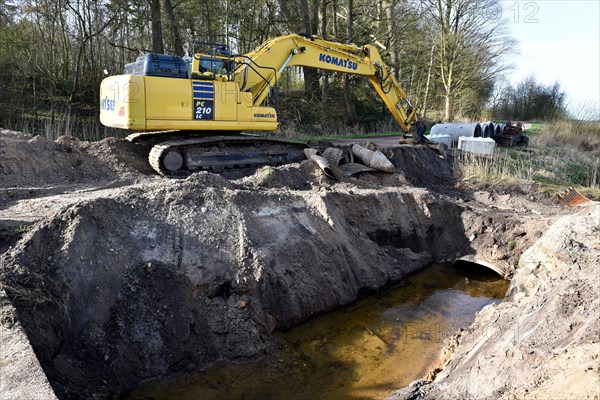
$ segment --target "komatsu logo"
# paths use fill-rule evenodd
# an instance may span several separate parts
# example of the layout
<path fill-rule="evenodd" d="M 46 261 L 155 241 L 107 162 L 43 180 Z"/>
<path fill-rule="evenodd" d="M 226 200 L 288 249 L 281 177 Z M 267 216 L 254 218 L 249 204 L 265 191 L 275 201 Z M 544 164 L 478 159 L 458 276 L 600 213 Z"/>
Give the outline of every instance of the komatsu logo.
<path fill-rule="evenodd" d="M 112 111 L 116 110 L 115 109 L 115 100 L 106 97 L 103 99 L 101 99 L 101 110 Z"/>
<path fill-rule="evenodd" d="M 276 115 L 271 113 L 254 113 L 254 118 L 269 118 L 271 119 L 276 117 Z"/>
<path fill-rule="evenodd" d="M 322 53 L 320 54 L 319 55 L 319 61 L 338 66 L 344 67 L 353 70 L 357 70 L 358 66 L 358 64 L 349 60 L 336 57 L 329 55 L 327 55 Z"/>

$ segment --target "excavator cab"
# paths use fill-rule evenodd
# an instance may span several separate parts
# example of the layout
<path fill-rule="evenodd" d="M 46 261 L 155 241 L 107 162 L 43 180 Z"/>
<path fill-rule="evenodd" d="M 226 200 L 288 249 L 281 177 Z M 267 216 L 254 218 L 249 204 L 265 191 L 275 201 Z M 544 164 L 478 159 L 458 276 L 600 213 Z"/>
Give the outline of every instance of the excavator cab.
<path fill-rule="evenodd" d="M 213 80 L 226 81 L 230 80 L 231 69 L 230 66 L 230 62 L 227 58 L 213 56 L 202 54 L 196 54 L 192 63 L 191 76 L 193 78 L 208 80 Z"/>
<path fill-rule="evenodd" d="M 207 80 L 215 80 L 224 82 L 233 80 L 234 60 L 231 56 L 230 50 L 228 46 L 223 44 L 207 42 L 196 42 L 196 47 L 194 56 L 192 61 L 190 74 L 192 78 Z"/>

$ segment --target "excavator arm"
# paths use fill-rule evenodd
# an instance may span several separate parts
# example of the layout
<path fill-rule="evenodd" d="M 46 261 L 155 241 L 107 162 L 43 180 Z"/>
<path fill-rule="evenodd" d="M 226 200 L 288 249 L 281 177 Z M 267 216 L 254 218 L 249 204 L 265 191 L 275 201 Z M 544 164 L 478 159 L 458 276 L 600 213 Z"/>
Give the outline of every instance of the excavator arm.
<path fill-rule="evenodd" d="M 271 87 L 276 85 L 284 69 L 289 66 L 299 66 L 308 67 L 354 75 L 362 75 L 367 77 L 390 111 L 404 132 L 409 132 L 417 121 L 416 110 L 411 104 L 400 86 L 383 61 L 376 47 L 367 45 L 361 47 L 351 44 L 344 44 L 326 40 L 316 37 L 309 37 L 294 34 L 271 39 L 253 51 L 237 58 L 237 66 L 235 70 L 235 80 L 239 85 L 241 92 L 251 92 L 254 104 L 258 106 L 263 102 L 269 93 Z"/>

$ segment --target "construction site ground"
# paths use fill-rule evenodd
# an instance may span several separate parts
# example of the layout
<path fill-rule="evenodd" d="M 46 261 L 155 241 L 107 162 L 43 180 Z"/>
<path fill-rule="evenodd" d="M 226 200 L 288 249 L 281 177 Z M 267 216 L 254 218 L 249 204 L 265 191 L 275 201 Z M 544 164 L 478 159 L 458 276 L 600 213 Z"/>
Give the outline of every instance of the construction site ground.
<path fill-rule="evenodd" d="M 600 298 L 600 205 L 594 201 L 585 207 L 567 208 L 536 189 L 535 185 L 470 186 L 453 178 L 451 162 L 423 145 L 390 146 L 389 154 L 397 173 L 367 172 L 333 181 L 309 160 L 294 164 L 220 173 L 199 172 L 178 180 L 156 175 L 148 165 L 142 147 L 113 138 L 91 143 L 64 136 L 56 141 L 0 130 L 0 399 L 45 399 L 114 398 L 143 381 L 184 372 L 199 371 L 217 361 L 242 362 L 269 354 L 273 349 L 273 331 L 288 329 L 314 316 L 342 306 L 396 282 L 433 262 L 451 262 L 466 255 L 501 267 L 512 281 L 504 303 L 483 308 L 472 326 L 466 326 L 451 338 L 428 376 L 393 395 L 394 399 L 484 398 L 495 399 L 600 399 Z"/>

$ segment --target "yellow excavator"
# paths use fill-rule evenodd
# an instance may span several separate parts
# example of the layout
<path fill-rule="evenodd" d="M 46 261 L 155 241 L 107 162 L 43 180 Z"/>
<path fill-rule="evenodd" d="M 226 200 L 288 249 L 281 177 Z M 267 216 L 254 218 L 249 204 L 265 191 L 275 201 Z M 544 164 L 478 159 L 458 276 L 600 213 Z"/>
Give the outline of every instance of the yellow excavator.
<path fill-rule="evenodd" d="M 359 46 L 325 40 L 315 36 L 292 34 L 268 40 L 253 51 L 242 55 L 232 55 L 226 45 L 215 43 L 202 43 L 203 49 L 192 57 L 182 57 L 159 54 L 147 54 L 126 65 L 124 75 L 109 76 L 102 81 L 100 91 L 100 120 L 105 126 L 138 131 L 127 138 L 134 142 L 152 141 L 153 145 L 149 155 L 149 162 L 156 171 L 164 175 L 175 175 L 179 172 L 200 169 L 220 170 L 226 167 L 289 163 L 302 160 L 304 146 L 284 140 L 259 136 L 239 135 L 244 131 L 271 131 L 279 127 L 275 108 L 261 105 L 277 84 L 287 66 L 301 66 L 367 77 L 405 133 L 413 131 L 418 124 L 416 111 L 383 61 L 377 49 L 372 45 Z"/>

